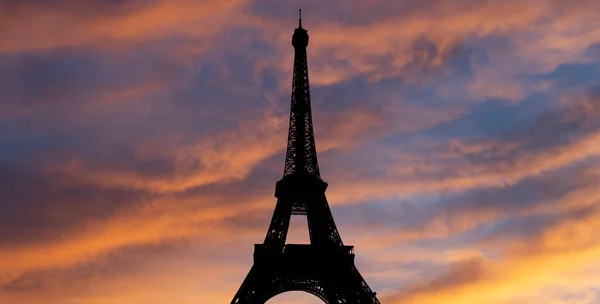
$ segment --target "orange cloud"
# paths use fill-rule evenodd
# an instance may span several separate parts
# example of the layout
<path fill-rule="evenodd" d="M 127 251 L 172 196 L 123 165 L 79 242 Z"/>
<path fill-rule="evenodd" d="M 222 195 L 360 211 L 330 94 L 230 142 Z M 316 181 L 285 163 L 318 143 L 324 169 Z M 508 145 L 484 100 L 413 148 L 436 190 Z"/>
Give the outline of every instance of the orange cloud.
<path fill-rule="evenodd" d="M 61 47 L 94 46 L 104 48 L 137 43 L 159 38 L 166 38 L 175 33 L 207 37 L 218 32 L 227 21 L 235 20 L 236 13 L 246 1 L 204 1 L 200 2 L 187 0 L 176 4 L 169 1 L 161 1 L 143 4 L 137 3 L 124 4 L 116 9 L 122 11 L 104 13 L 98 9 L 97 3 L 89 1 L 85 2 L 69 1 L 62 5 L 54 6 L 24 3 L 5 10 L 0 19 L 4 38 L 0 44 L 0 52 L 12 52 L 32 50 L 44 50 Z"/>
<path fill-rule="evenodd" d="M 600 250 L 600 240 L 595 236 L 599 215 L 596 209 L 582 218 L 578 217 L 564 220 L 546 229 L 541 236 L 523 242 L 505 241 L 501 259 L 490 259 L 478 258 L 459 263 L 445 275 L 428 282 L 418 283 L 397 295 L 388 297 L 387 301 L 394 303 L 437 303 L 441 301 L 452 303 L 481 303 L 483 298 L 488 303 L 512 303 L 515 299 L 536 294 L 545 286 L 570 285 L 573 279 L 577 281 L 580 273 L 588 267 L 597 263 L 597 257 Z"/>

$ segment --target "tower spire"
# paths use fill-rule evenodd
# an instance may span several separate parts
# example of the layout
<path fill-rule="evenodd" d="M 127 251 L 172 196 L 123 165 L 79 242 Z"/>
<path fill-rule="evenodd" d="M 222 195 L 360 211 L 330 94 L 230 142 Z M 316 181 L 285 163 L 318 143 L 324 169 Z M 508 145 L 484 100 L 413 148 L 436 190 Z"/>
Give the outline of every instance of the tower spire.
<path fill-rule="evenodd" d="M 301 23 L 301 10 L 299 10 L 299 27 L 295 29 L 292 38 L 292 44 L 294 48 L 294 56 L 293 79 L 291 99 L 290 121 L 289 126 L 288 141 L 284 171 L 284 176 L 293 175 L 310 175 L 320 179 L 315 143 L 312 120 L 310 94 L 307 59 L 307 48 L 309 40 L 309 36 L 306 29 L 302 28 Z"/>

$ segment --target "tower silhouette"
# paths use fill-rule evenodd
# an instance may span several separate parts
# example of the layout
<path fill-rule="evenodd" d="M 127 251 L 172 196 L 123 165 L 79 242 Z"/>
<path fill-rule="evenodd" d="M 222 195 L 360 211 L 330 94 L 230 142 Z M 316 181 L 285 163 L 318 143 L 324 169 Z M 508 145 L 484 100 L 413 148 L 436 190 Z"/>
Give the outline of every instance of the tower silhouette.
<path fill-rule="evenodd" d="M 289 131 L 283 178 L 276 183 L 275 195 L 277 202 L 270 225 L 263 244 L 255 244 L 254 264 L 230 304 L 261 304 L 278 294 L 288 291 L 303 291 L 313 294 L 328 304 L 351 303 L 380 303 L 355 266 L 353 247 L 344 245 L 337 229 L 325 195 L 327 184 L 321 179 L 317 159 L 312 121 L 306 49 L 309 38 L 307 31 L 302 26 L 301 14 L 298 27 L 294 31 L 291 42 L 295 50 Z M 285 244 L 291 215 L 306 215 L 308 225 L 310 244 Z"/>

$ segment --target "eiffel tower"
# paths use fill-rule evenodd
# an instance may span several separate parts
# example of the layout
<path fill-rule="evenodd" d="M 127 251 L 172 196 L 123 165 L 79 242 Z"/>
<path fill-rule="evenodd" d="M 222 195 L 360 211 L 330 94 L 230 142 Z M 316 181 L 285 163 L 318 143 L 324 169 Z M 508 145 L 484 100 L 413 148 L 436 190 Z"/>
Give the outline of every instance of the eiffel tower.
<path fill-rule="evenodd" d="M 371 290 L 355 266 L 353 246 L 344 245 L 334 222 L 325 194 L 327 183 L 321 180 L 317 159 L 312 122 L 306 50 L 309 38 L 307 30 L 303 29 L 300 9 L 299 27 L 295 29 L 292 38 L 292 44 L 295 50 L 289 131 L 283 178 L 276 183 L 275 197 L 278 199 L 270 225 L 263 244 L 255 244 L 254 264 L 230 304 L 262 304 L 278 294 L 289 291 L 304 291 L 316 296 L 327 304 L 352 303 L 360 303 L 379 304 L 376 293 Z M 291 215 L 306 215 L 308 225 L 310 244 L 285 244 Z"/>

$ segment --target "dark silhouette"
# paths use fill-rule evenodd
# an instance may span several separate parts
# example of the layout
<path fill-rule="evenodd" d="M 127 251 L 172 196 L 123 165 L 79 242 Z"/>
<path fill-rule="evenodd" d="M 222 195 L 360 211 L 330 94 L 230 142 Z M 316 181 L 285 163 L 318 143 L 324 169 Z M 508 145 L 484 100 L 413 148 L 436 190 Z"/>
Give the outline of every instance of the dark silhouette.
<path fill-rule="evenodd" d="M 305 291 L 318 297 L 328 304 L 349 303 L 380 303 L 354 265 L 353 246 L 345 246 L 338 232 L 325 196 L 327 185 L 321 178 L 318 166 L 312 123 L 306 49 L 309 38 L 307 32 L 302 26 L 300 14 L 299 27 L 295 29 L 292 39 L 295 53 L 289 130 L 286 157 L 283 178 L 276 183 L 275 195 L 278 199 L 269 229 L 263 244 L 255 244 L 254 264 L 231 303 L 236 304 L 261 304 L 278 294 L 288 291 Z M 310 244 L 285 244 L 291 215 L 307 215 Z"/>

